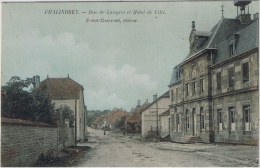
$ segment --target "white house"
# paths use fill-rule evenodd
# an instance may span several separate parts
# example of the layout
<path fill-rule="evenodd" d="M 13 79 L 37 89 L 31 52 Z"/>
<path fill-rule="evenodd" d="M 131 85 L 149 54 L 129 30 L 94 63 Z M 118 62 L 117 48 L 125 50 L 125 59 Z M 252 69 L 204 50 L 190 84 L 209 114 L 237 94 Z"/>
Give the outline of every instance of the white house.
<path fill-rule="evenodd" d="M 49 97 L 55 105 L 55 109 L 64 106 L 69 106 L 72 111 L 74 112 L 75 122 L 74 121 L 76 135 L 75 133 L 75 139 L 77 139 L 77 141 L 83 141 L 86 139 L 87 135 L 87 110 L 85 105 L 84 98 L 83 90 L 84 90 L 83 86 L 73 80 L 68 76 L 67 78 L 48 78 L 41 82 L 40 81 L 40 77 L 38 76 L 34 76 L 34 80 L 35 86 L 41 89 L 46 93 L 47 93 Z"/>
<path fill-rule="evenodd" d="M 158 98 L 157 97 L 154 97 L 154 101 L 150 104 L 141 112 L 142 122 L 142 137 L 147 137 L 148 135 L 148 131 L 155 131 L 159 134 L 157 134 L 159 137 L 160 127 L 160 120 L 159 116 L 168 109 L 169 109 L 170 101 L 169 91 L 166 92 Z"/>

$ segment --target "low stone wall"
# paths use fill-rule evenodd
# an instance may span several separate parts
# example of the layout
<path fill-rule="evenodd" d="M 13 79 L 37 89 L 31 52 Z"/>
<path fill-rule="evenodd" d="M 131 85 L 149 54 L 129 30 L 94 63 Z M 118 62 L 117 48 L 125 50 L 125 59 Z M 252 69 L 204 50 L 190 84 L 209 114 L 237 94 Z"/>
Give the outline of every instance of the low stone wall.
<path fill-rule="evenodd" d="M 1 166 L 14 167 L 20 166 L 24 167 L 27 166 L 31 166 L 36 163 L 39 157 L 42 153 L 46 155 L 48 153 L 54 150 L 59 150 L 66 146 L 74 145 L 74 135 L 73 137 L 74 132 L 73 128 L 68 128 L 69 137 L 68 141 L 65 146 L 59 147 L 58 142 L 58 131 L 57 127 L 54 127 L 48 124 L 35 122 L 16 119 L 11 119 L 1 118 Z"/>

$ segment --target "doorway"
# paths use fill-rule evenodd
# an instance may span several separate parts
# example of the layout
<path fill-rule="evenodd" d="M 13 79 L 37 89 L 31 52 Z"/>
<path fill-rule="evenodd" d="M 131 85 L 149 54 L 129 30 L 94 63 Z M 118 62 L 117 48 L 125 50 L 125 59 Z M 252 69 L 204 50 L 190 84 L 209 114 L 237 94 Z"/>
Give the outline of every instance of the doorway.
<path fill-rule="evenodd" d="M 193 118 L 193 135 L 196 136 L 197 134 L 196 130 L 197 126 L 196 128 L 197 123 L 196 110 L 194 107 L 192 112 Z"/>

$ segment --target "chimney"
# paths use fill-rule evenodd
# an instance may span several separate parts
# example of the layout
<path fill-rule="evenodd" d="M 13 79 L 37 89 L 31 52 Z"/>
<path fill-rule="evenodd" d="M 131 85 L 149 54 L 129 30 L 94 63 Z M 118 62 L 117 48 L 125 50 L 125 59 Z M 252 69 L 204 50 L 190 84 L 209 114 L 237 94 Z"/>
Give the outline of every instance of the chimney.
<path fill-rule="evenodd" d="M 195 30 L 195 21 L 192 21 L 192 30 Z"/>
<path fill-rule="evenodd" d="M 153 95 L 153 100 L 154 102 L 157 98 L 157 92 L 156 95 Z"/>
<path fill-rule="evenodd" d="M 33 81 L 32 81 L 34 88 L 37 88 L 39 86 L 40 80 L 40 76 L 39 75 L 35 75 L 34 77 L 33 75 Z"/>
<path fill-rule="evenodd" d="M 137 107 L 141 107 L 141 100 L 137 100 Z"/>
<path fill-rule="evenodd" d="M 242 14 L 238 16 L 239 21 L 243 24 L 245 24 L 251 22 L 251 14 Z"/>
<path fill-rule="evenodd" d="M 258 19 L 259 17 L 259 13 L 255 13 L 254 16 L 254 20 Z"/>

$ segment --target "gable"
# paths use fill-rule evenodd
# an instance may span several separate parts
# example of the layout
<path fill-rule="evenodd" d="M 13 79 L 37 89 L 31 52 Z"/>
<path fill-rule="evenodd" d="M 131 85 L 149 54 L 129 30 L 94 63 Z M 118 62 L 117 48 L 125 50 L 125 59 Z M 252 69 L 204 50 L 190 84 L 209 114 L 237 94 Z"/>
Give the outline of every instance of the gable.
<path fill-rule="evenodd" d="M 80 95 L 80 91 L 84 89 L 83 88 L 81 85 L 69 78 L 47 78 L 47 79 L 41 82 L 39 86 L 39 89 L 41 89 L 48 94 L 51 99 L 79 99 Z"/>

